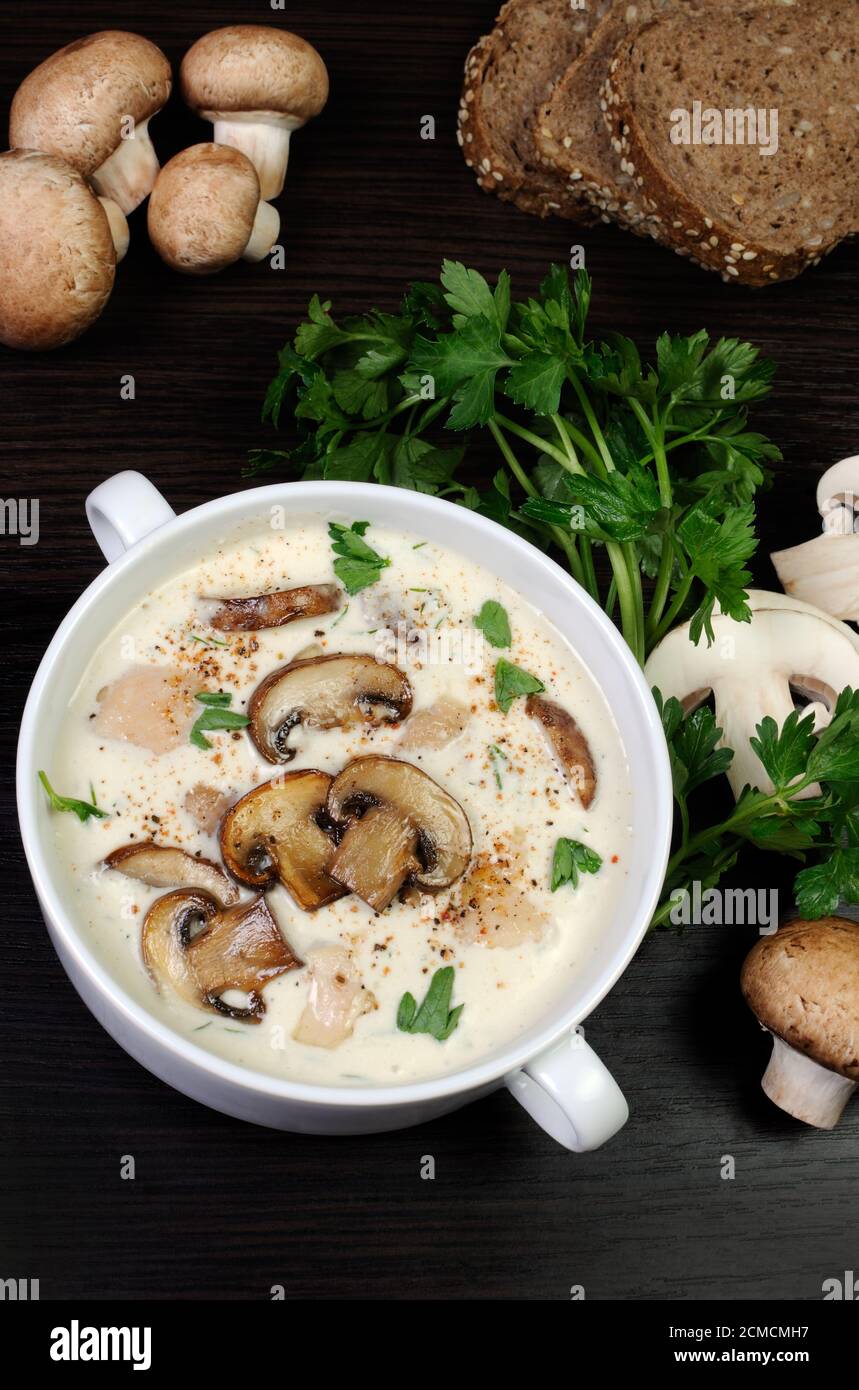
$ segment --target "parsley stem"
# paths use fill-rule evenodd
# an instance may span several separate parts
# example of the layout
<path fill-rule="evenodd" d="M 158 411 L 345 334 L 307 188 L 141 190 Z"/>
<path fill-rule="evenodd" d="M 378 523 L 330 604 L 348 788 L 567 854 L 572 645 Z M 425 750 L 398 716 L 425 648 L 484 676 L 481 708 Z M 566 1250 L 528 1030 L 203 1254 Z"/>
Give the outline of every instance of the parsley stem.
<path fill-rule="evenodd" d="M 423 398 L 419 395 L 412 395 L 405 398 L 389 411 L 368 421 L 360 423 L 350 423 L 350 429 L 356 432 L 368 430 L 376 430 L 386 425 L 393 419 L 405 411 L 420 403 Z"/>
<path fill-rule="evenodd" d="M 686 859 L 706 848 L 712 841 L 721 839 L 725 834 L 733 834 L 741 840 L 745 838 L 744 827 L 749 823 L 763 818 L 773 812 L 785 811 L 815 779 L 806 773 L 787 787 L 777 788 L 769 794 L 758 793 L 738 803 L 734 810 L 721 824 L 709 827 L 690 839 L 685 845 L 681 845 L 669 861 L 666 877 L 668 881 Z"/>
<path fill-rule="evenodd" d="M 674 624 L 686 601 L 694 581 L 694 575 L 692 571 L 688 571 L 678 588 L 672 602 L 659 623 L 652 630 L 650 634 L 651 646 L 655 646 L 670 629 Z"/>
<path fill-rule="evenodd" d="M 496 412 L 495 419 L 503 429 L 515 435 L 531 445 L 539 451 L 548 455 L 561 465 L 571 471 L 584 472 L 583 468 L 571 469 L 568 457 L 548 440 L 538 435 L 505 416 L 502 412 Z"/>
<path fill-rule="evenodd" d="M 601 603 L 598 583 L 594 566 L 591 541 L 583 533 L 578 540 L 586 586 L 590 594 L 597 603 Z M 563 419 L 559 414 L 555 413 L 551 418 L 559 437 L 566 456 L 565 468 L 571 472 L 581 474 L 586 473 L 579 460 Z"/>
<path fill-rule="evenodd" d="M 634 546 L 630 543 L 609 542 L 606 547 L 617 581 L 623 634 L 640 664 L 644 664 L 645 652 L 644 617 L 640 567 Z M 600 472 L 603 477 L 615 470 L 614 460 L 587 394 L 574 371 L 567 367 L 567 376 L 577 396 L 600 455 Z"/>
<path fill-rule="evenodd" d="M 615 464 L 589 399 L 580 382 L 575 372 L 568 368 L 567 376 L 575 391 L 599 452 L 602 474 L 615 471 Z"/>
<path fill-rule="evenodd" d="M 488 421 L 488 428 L 493 435 L 506 462 L 528 496 L 537 497 L 539 493 L 520 463 L 496 419 Z M 581 561 L 575 540 L 559 526 L 552 525 L 547 528 L 556 542 L 566 555 L 571 571 L 576 579 L 584 586 L 584 576 Z"/>

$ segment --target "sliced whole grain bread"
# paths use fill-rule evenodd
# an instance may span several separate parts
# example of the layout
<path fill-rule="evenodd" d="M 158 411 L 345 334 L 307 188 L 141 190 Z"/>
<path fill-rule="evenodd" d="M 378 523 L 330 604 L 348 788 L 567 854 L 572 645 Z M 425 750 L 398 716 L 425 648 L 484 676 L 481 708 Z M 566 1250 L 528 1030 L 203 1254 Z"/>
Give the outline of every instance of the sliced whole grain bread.
<path fill-rule="evenodd" d="M 586 9 L 570 0 L 508 0 L 499 14 L 494 31 L 479 40 L 467 57 L 457 133 L 468 166 L 475 171 L 480 187 L 542 218 L 553 214 L 584 222 L 597 220 L 595 212 L 582 193 L 571 189 L 567 178 L 541 162 L 534 141 L 535 110 L 549 96 L 553 86 L 580 53 L 611 0 L 590 0 Z"/>
<path fill-rule="evenodd" d="M 635 183 L 621 166 L 621 156 L 613 146 L 600 106 L 601 92 L 614 53 L 624 38 L 677 0 L 615 0 L 595 30 L 590 42 L 567 70 L 537 114 L 535 141 L 540 158 L 567 179 L 574 189 L 577 184 L 605 220 L 633 227 L 646 220 L 645 209 L 637 196 Z M 658 223 L 651 223 L 647 230 L 658 233 Z"/>
<path fill-rule="evenodd" d="M 606 123 L 647 217 L 661 218 L 659 237 L 680 253 L 731 280 L 758 286 L 795 277 L 859 228 L 859 3 L 855 0 L 816 0 L 796 5 L 772 4 L 735 11 L 722 7 L 718 15 L 666 12 L 623 40 L 610 63 L 603 91 Z M 764 156 L 758 144 L 673 142 L 677 112 L 694 112 L 697 101 L 700 110 L 778 112 L 777 152 Z"/>

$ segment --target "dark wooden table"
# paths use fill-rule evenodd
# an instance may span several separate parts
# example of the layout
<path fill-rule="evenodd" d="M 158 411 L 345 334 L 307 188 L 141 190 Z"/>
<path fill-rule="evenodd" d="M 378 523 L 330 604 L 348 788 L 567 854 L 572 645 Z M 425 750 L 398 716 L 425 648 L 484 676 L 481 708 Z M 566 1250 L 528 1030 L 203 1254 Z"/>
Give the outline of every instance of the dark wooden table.
<path fill-rule="evenodd" d="M 458 152 L 454 127 L 462 58 L 493 17 L 492 0 L 338 0 L 288 4 L 285 16 L 263 4 L 41 2 L 4 6 L 0 20 L 0 110 L 35 63 L 79 34 L 105 27 L 138 28 L 164 47 L 174 64 L 200 32 L 235 20 L 286 23 L 319 45 L 332 71 L 332 98 L 325 116 L 297 136 L 284 206 L 287 271 L 239 266 L 208 282 L 169 274 L 148 246 L 142 212 L 132 218 L 132 246 L 106 314 L 87 336 L 63 352 L 33 357 L 0 351 L 0 431 L 4 496 L 39 498 L 41 541 L 29 548 L 0 535 L 4 587 L 0 704 L 7 790 L 0 803 L 6 905 L 0 943 L 3 997 L 0 1102 L 0 1277 L 40 1278 L 42 1297 L 265 1298 L 277 1283 L 291 1296 L 563 1299 L 580 1283 L 589 1299 L 820 1298 L 822 1280 L 858 1266 L 859 1105 L 833 1134 L 813 1133 L 774 1110 L 758 1089 L 768 1046 L 738 996 L 737 977 L 753 928 L 703 928 L 652 938 L 586 1028 L 632 1102 L 630 1124 L 604 1151 L 576 1158 L 555 1147 L 504 1093 L 417 1131 L 337 1142 L 268 1132 L 221 1117 L 168 1089 L 123 1054 L 84 1009 L 58 964 L 39 916 L 17 835 L 12 765 L 20 711 L 39 658 L 65 612 L 103 563 L 84 520 L 84 496 L 98 482 L 123 467 L 143 470 L 180 510 L 239 488 L 247 448 L 273 442 L 258 413 L 275 355 L 315 290 L 345 309 L 395 305 L 406 279 L 434 274 L 445 255 L 493 272 L 506 264 L 520 286 L 534 286 L 548 264 L 582 241 L 595 285 L 594 326 L 626 329 L 646 348 L 662 329 L 751 337 L 780 364 L 776 391 L 756 416 L 786 455 L 763 511 L 759 583 L 775 584 L 766 553 L 814 533 L 814 477 L 833 460 L 859 449 L 857 249 L 844 248 L 800 281 L 758 293 L 740 291 L 612 228 L 581 232 L 560 221 L 539 223 L 479 193 Z M 162 157 L 209 134 L 174 99 L 153 128 Z M 774 859 L 743 867 L 742 886 L 778 883 Z M 120 377 L 133 374 L 137 399 L 121 400 Z M 421 117 L 436 117 L 437 139 L 420 139 Z M 135 1156 L 136 1180 L 120 1180 L 121 1158 Z M 420 1179 L 424 1154 L 436 1157 L 436 1180 Z M 723 1155 L 735 1157 L 735 1180 L 720 1177 Z"/>

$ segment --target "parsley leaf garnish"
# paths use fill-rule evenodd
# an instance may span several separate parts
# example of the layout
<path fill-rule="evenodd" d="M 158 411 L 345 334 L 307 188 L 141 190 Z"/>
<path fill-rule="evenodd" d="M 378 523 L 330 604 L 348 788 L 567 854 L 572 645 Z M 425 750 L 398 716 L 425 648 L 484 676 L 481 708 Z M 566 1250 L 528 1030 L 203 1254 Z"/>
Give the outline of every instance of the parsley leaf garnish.
<path fill-rule="evenodd" d="M 562 837 L 556 842 L 553 858 L 550 891 L 555 892 L 562 886 L 568 884 L 574 888 L 578 886 L 581 873 L 596 874 L 602 866 L 603 860 L 599 854 L 578 840 Z"/>
<path fill-rule="evenodd" d="M 91 818 L 108 818 L 108 813 L 98 807 L 95 803 L 95 796 L 91 789 L 92 803 L 73 798 L 62 796 L 55 792 L 50 783 L 45 772 L 40 770 L 38 776 L 47 796 L 52 809 L 59 812 L 70 812 L 76 815 L 81 822 L 85 823 Z"/>
<path fill-rule="evenodd" d="M 479 613 L 474 617 L 474 626 L 482 632 L 488 642 L 496 648 L 506 648 L 511 645 L 512 637 L 508 614 L 502 604 L 493 600 L 487 600 L 482 606 Z"/>
<path fill-rule="evenodd" d="M 508 713 L 514 700 L 520 697 L 545 691 L 545 685 L 535 676 L 502 657 L 496 664 L 495 673 L 495 701 L 504 714 Z"/>
<path fill-rule="evenodd" d="M 456 1027 L 465 1005 L 460 1005 L 451 1010 L 450 1005 L 454 982 L 455 972 L 453 967 L 447 966 L 435 971 L 423 1002 L 419 1007 L 413 995 L 407 991 L 401 998 L 397 1016 L 397 1026 L 400 1031 L 411 1033 L 428 1033 L 440 1041 L 446 1040 Z"/>
<path fill-rule="evenodd" d="M 362 590 L 378 581 L 382 569 L 390 566 L 391 561 L 375 552 L 363 539 L 370 522 L 354 522 L 350 528 L 337 523 L 329 523 L 329 534 L 334 552 L 339 558 L 334 561 L 334 572 L 349 594 L 353 596 Z"/>
<path fill-rule="evenodd" d="M 232 694 L 228 692 L 210 692 L 202 691 L 195 694 L 195 699 L 206 707 L 203 714 L 195 721 L 190 733 L 190 742 L 199 749 L 208 750 L 214 745 L 204 736 L 208 732 L 245 728 L 250 722 L 249 716 L 230 711 L 228 707 L 232 702 Z"/>

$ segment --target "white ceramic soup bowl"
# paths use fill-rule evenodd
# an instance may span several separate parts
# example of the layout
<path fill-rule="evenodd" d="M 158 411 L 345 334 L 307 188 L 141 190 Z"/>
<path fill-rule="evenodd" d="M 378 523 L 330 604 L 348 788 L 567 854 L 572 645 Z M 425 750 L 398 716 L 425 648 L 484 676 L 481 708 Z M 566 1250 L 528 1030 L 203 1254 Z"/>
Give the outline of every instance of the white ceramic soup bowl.
<path fill-rule="evenodd" d="M 622 1093 L 578 1027 L 615 983 L 636 951 L 658 899 L 669 851 L 673 802 L 668 758 L 658 716 L 642 673 L 611 621 L 565 571 L 515 534 L 461 507 L 412 492 L 372 485 L 316 482 L 279 484 L 220 498 L 178 517 L 143 475 L 125 471 L 98 487 L 87 500 L 87 517 L 109 565 L 74 605 L 50 644 L 33 683 L 22 720 L 18 752 L 17 791 L 22 836 L 39 903 L 56 950 L 71 981 L 94 1016 L 131 1056 L 179 1091 L 226 1114 L 283 1130 L 327 1134 L 362 1134 L 413 1125 L 452 1110 L 504 1086 L 549 1134 L 570 1150 L 597 1148 L 623 1125 L 629 1112 Z M 37 781 L 37 769 L 50 764 L 70 699 L 94 651 L 145 593 L 203 558 L 210 547 L 244 522 L 271 517 L 271 508 L 285 508 L 289 517 L 311 516 L 348 523 L 357 517 L 420 535 L 482 563 L 540 610 L 570 641 L 604 693 L 623 739 L 631 771 L 633 832 L 626 885 L 612 917 L 605 922 L 598 948 L 582 965 L 572 986 L 540 1022 L 469 1069 L 433 1080 L 397 1086 L 334 1088 L 293 1082 L 239 1067 L 175 1034 L 113 980 L 66 909 L 62 869 L 51 853 L 50 810 Z"/>

